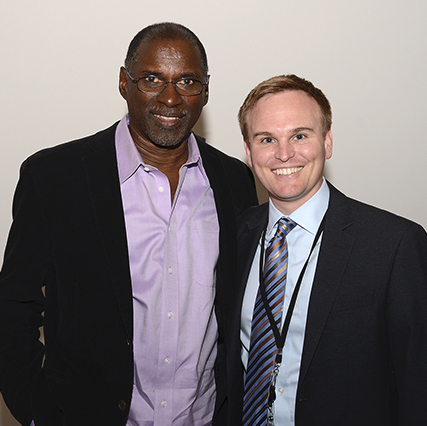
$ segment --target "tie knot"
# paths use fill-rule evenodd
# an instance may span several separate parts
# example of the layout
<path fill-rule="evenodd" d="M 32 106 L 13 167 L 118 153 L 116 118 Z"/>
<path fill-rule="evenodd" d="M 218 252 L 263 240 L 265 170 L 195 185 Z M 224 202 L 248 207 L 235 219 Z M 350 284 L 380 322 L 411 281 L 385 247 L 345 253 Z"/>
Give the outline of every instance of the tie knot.
<path fill-rule="evenodd" d="M 278 221 L 278 226 L 277 228 L 276 235 L 282 233 L 283 233 L 285 237 L 289 234 L 296 225 L 296 224 L 292 219 L 283 217 Z"/>

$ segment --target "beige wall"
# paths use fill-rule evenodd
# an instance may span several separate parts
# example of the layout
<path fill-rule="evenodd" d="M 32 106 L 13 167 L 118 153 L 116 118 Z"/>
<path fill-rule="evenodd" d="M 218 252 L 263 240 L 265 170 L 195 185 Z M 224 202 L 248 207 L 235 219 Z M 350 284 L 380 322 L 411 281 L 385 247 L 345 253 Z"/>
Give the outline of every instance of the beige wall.
<path fill-rule="evenodd" d="M 210 63 L 211 97 L 197 128 L 211 144 L 230 154 L 243 159 L 244 153 L 236 119 L 237 110 L 249 90 L 260 81 L 277 74 L 294 73 L 312 80 L 330 99 L 334 114 L 334 154 L 327 167 L 327 177 L 339 188 L 351 196 L 410 218 L 427 227 L 426 167 L 427 149 L 426 125 L 427 73 L 427 2 L 423 0 L 324 0 L 231 0 L 190 0 L 153 2 L 124 0 L 0 0 L 0 57 L 1 61 L 0 102 L 1 147 L 0 166 L 0 254 L 4 247 L 11 218 L 11 202 L 20 163 L 35 150 L 89 134 L 108 126 L 127 111 L 117 89 L 118 72 L 130 40 L 141 28 L 154 22 L 169 20 L 179 22 L 193 29 L 205 45 Z M 0 405 L 0 426 L 12 426 L 7 410 Z"/>

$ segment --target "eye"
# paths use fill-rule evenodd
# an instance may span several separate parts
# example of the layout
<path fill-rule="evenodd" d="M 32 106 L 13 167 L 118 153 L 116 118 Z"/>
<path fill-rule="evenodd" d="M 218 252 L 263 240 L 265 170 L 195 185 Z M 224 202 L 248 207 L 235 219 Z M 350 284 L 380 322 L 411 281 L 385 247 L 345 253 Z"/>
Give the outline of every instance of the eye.
<path fill-rule="evenodd" d="M 193 79 L 189 78 L 182 78 L 178 80 L 177 79 L 176 84 L 180 87 L 186 87 L 191 86 L 195 84 L 195 82 Z"/>
<path fill-rule="evenodd" d="M 271 137 L 264 137 L 266 138 L 262 139 L 262 142 L 268 144 L 273 142 L 275 140 Z"/>
<path fill-rule="evenodd" d="M 148 75 L 146 76 L 142 76 L 140 80 L 144 85 L 161 85 L 163 84 L 163 80 L 156 76 L 152 75 Z"/>
<path fill-rule="evenodd" d="M 306 135 L 299 133 L 300 134 L 296 134 L 294 137 L 294 140 L 299 141 L 301 141 L 305 139 L 306 137 Z"/>

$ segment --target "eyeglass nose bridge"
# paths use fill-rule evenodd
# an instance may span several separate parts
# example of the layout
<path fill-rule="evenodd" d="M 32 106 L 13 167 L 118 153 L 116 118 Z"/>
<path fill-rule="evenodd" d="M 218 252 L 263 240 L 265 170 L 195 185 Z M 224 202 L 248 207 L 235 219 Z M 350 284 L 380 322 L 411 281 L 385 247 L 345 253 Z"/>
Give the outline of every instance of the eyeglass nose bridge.
<path fill-rule="evenodd" d="M 161 91 L 155 92 L 156 96 L 160 95 L 166 88 L 169 83 L 171 83 L 173 86 L 175 91 L 180 97 L 184 96 L 177 90 L 176 82 L 172 81 L 169 81 L 163 80 L 163 85 L 160 90 Z"/>

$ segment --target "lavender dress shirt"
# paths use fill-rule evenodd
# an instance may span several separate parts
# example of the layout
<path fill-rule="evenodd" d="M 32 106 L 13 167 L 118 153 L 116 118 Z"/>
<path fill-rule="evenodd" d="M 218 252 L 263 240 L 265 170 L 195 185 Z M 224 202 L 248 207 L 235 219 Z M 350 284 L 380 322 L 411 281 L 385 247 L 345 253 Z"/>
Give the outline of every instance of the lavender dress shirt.
<path fill-rule="evenodd" d="M 126 115 L 119 124 L 116 131 L 116 148 L 127 235 L 133 294 L 134 320 L 134 387 L 127 426 L 175 425 L 211 425 L 215 400 L 214 364 L 216 356 L 217 324 L 214 312 L 215 282 L 215 267 L 219 252 L 219 227 L 213 193 L 203 166 L 195 138 L 190 135 L 188 160 L 180 169 L 178 187 L 172 204 L 168 178 L 156 168 L 144 163 L 135 146 L 128 130 L 128 119 Z"/>

